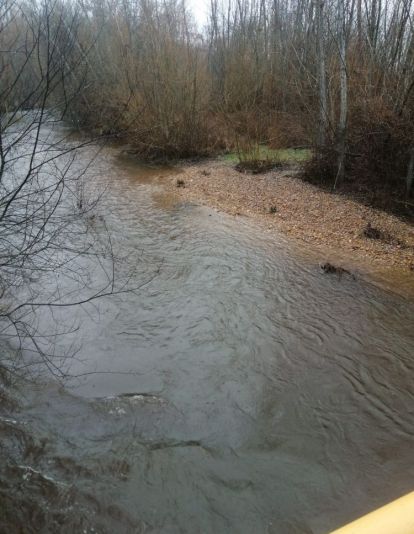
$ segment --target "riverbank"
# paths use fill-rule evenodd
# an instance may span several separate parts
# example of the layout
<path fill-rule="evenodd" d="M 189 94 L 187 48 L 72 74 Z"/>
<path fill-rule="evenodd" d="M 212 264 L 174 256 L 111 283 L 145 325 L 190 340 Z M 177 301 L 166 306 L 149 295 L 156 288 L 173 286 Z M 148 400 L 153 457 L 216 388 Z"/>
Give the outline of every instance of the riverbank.
<path fill-rule="evenodd" d="M 217 160 L 186 164 L 168 183 L 167 187 L 185 199 L 213 206 L 235 216 L 247 216 L 261 222 L 269 231 L 276 229 L 293 238 L 301 244 L 305 243 L 322 252 L 321 260 L 337 261 L 342 265 L 349 266 L 362 265 L 378 274 L 389 271 L 398 272 L 414 285 L 414 228 L 412 224 L 388 213 L 369 207 L 340 195 L 322 190 L 295 177 L 296 170 L 277 170 L 258 175 L 240 173 L 227 163 Z M 369 238 L 363 233 L 369 226 L 381 232 L 381 238 Z"/>

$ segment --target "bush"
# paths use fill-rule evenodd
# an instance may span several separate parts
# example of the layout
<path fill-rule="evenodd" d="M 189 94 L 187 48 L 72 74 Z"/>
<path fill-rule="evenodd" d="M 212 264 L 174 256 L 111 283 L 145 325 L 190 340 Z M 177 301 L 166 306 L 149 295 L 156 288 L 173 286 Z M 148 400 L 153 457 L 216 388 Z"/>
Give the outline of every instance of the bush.
<path fill-rule="evenodd" d="M 352 105 L 349 110 L 348 123 L 347 151 L 344 182 L 338 185 L 340 189 L 357 193 L 364 195 L 371 203 L 385 207 L 395 200 L 404 199 L 406 190 L 405 177 L 407 170 L 412 132 L 412 126 L 408 120 L 400 115 L 380 98 L 373 98 Z M 334 140 L 326 146 L 315 151 L 313 158 L 304 165 L 303 176 L 307 181 L 333 187 L 337 170 L 337 154 Z"/>

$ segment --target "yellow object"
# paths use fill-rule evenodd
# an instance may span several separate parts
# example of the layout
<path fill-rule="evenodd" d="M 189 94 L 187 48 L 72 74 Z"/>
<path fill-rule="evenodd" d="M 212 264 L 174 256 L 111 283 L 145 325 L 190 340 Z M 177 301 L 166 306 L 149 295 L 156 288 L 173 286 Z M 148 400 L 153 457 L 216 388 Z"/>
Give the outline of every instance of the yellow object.
<path fill-rule="evenodd" d="M 332 532 L 331 534 L 414 534 L 414 491 L 358 519 L 339 529 Z"/>

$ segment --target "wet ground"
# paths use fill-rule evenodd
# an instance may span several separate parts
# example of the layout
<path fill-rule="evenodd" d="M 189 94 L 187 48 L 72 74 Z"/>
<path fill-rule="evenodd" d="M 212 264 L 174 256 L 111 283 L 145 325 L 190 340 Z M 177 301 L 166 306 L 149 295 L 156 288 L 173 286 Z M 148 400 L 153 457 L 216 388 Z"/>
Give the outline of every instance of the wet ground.
<path fill-rule="evenodd" d="M 90 224 L 109 228 L 116 251 L 125 254 L 123 264 L 138 291 L 101 299 L 89 308 L 67 310 L 65 319 L 77 321 L 79 328 L 60 342 L 77 345 L 77 355 L 64 364 L 75 377 L 60 385 L 45 372 L 37 381 L 8 386 L 1 412 L 0 532 L 15 532 L 310 533 L 323 533 L 413 489 L 414 399 L 414 302 L 345 274 L 341 277 L 322 273 L 317 262 L 296 250 L 286 239 L 265 233 L 254 223 L 181 201 L 163 192 L 162 181 L 170 178 L 172 170 L 137 166 L 116 148 L 105 148 L 94 163 L 93 179 L 108 186 L 106 194 Z M 90 149 L 83 156 L 88 161 Z"/>

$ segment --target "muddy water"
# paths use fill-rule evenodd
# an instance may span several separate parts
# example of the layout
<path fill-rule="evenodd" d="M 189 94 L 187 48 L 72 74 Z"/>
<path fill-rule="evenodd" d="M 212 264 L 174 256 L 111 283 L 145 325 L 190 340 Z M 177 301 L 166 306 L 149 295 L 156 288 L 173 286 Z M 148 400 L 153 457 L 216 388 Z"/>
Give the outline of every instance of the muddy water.
<path fill-rule="evenodd" d="M 4 406 L 0 421 L 2 434 L 2 531 L 55 532 L 272 533 L 323 533 L 413 488 L 414 472 L 414 302 L 378 289 L 366 282 L 322 274 L 316 262 L 306 262 L 284 238 L 267 234 L 246 219 L 230 217 L 197 205 L 183 204 L 162 192 L 162 180 L 171 179 L 172 170 L 140 167 L 114 149 L 107 148 L 94 163 L 94 178 L 109 187 L 92 224 L 108 226 L 117 252 L 128 251 L 123 268 L 132 270 L 132 283 L 140 290 L 99 301 L 91 310 L 73 310 L 80 327 L 74 335 L 79 349 L 69 366 L 74 377 L 63 387 L 45 376 L 37 385 L 24 384 L 13 393 L 17 404 Z"/>

